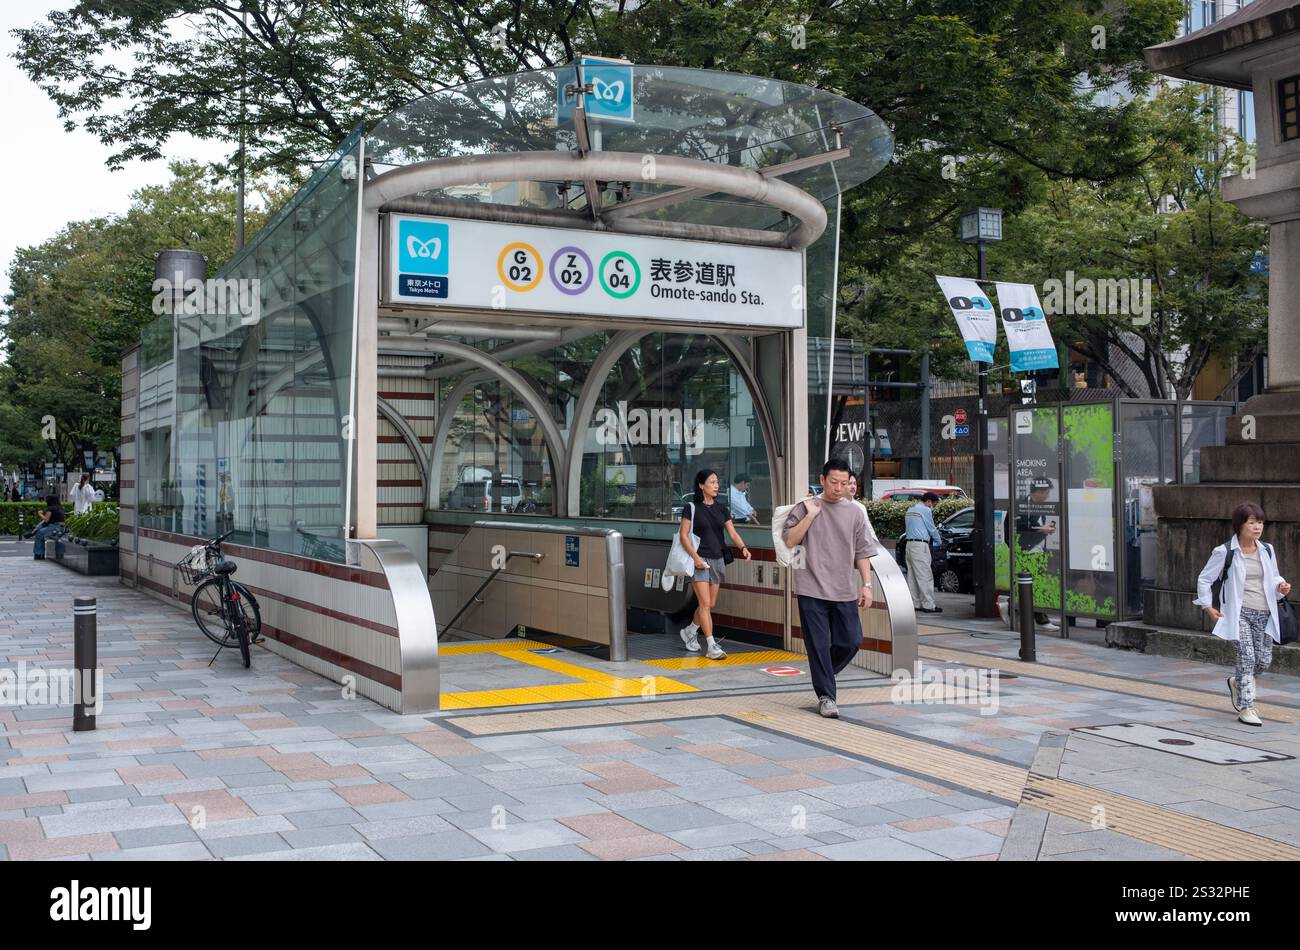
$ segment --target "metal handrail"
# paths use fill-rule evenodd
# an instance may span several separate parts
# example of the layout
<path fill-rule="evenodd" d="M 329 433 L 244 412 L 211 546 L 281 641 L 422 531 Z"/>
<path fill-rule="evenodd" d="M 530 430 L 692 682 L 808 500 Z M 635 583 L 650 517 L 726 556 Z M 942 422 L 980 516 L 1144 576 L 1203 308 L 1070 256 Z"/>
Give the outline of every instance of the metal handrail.
<path fill-rule="evenodd" d="M 519 556 L 528 558 L 537 563 L 544 559 L 544 554 L 537 552 L 518 552 L 512 551 L 507 553 L 506 560 L 489 575 L 450 621 L 446 625 L 445 629 L 449 631 L 453 629 L 457 620 L 475 603 L 483 603 L 477 598 L 488 587 L 505 568 L 513 557 Z"/>

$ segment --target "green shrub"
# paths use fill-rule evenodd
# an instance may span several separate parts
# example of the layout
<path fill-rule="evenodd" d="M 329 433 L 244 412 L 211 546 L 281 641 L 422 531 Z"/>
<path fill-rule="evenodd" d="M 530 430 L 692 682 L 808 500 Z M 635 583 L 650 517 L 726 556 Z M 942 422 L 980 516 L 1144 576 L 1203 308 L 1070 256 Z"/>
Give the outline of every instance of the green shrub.
<path fill-rule="evenodd" d="M 866 503 L 871 523 L 877 534 L 883 540 L 895 540 L 903 533 L 906 511 L 916 502 L 904 501 L 889 501 L 873 500 Z M 933 512 L 936 525 L 958 511 L 975 504 L 968 498 L 951 498 L 940 501 Z"/>
<path fill-rule="evenodd" d="M 866 503 L 871 524 L 879 538 L 883 540 L 893 540 L 903 533 L 905 514 L 912 503 L 901 501 L 889 501 L 873 500 Z"/>
<path fill-rule="evenodd" d="M 936 525 L 961 510 L 974 505 L 974 501 L 969 498 L 959 497 L 945 499 L 939 502 L 934 512 Z"/>
<path fill-rule="evenodd" d="M 27 502 L 8 502 L 0 503 L 0 534 L 14 535 L 20 533 L 19 515 L 22 515 L 21 531 L 25 533 L 42 523 L 38 513 L 45 509 L 45 503 L 40 501 L 29 501 Z"/>
<path fill-rule="evenodd" d="M 81 514 L 74 514 L 67 516 L 66 524 L 71 535 L 78 538 L 103 542 L 114 542 L 118 541 L 119 525 L 119 515 L 117 507 L 101 505 Z"/>

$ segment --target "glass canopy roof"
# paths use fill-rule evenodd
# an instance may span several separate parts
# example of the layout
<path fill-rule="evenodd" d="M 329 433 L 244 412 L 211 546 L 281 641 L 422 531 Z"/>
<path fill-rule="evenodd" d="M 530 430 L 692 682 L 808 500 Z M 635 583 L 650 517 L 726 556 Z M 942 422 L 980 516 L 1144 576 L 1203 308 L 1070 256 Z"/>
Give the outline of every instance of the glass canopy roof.
<path fill-rule="evenodd" d="M 775 79 L 698 69 L 596 62 L 588 59 L 554 68 L 518 73 L 440 91 L 408 104 L 381 120 L 367 136 L 367 154 L 378 170 L 434 159 L 482 154 L 557 150 L 578 151 L 581 142 L 593 150 L 676 156 L 768 172 L 825 201 L 872 177 L 892 158 L 893 138 L 886 124 L 868 108 L 831 93 Z M 781 211 L 731 196 L 695 194 L 646 212 L 655 218 L 771 229 L 781 223 Z M 588 197 L 580 183 L 551 182 L 538 187 L 454 188 L 430 196 L 544 208 L 587 209 Z M 672 186 L 651 182 L 610 183 L 600 194 L 601 209 L 673 190 Z M 628 116 L 601 116 L 600 97 L 614 87 Z M 574 107 L 580 74 L 588 85 L 585 110 Z M 630 74 L 631 102 L 617 85 Z"/>

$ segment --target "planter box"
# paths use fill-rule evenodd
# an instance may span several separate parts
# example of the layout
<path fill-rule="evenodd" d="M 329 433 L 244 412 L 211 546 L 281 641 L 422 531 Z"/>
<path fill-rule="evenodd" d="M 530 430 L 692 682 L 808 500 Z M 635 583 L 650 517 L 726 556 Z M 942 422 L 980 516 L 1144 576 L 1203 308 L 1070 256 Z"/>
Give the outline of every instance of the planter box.
<path fill-rule="evenodd" d="M 59 540 L 55 558 L 56 562 L 77 572 L 91 576 L 113 576 L 118 574 L 118 547 L 100 542 L 83 541 L 66 536 Z"/>

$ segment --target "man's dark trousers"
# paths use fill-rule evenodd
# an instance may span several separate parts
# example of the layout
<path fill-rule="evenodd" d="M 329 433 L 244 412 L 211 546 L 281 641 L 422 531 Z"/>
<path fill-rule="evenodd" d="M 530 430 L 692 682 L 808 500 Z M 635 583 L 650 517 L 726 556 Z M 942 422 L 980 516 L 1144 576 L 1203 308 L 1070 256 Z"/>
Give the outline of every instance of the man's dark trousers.
<path fill-rule="evenodd" d="M 798 595 L 797 599 L 800 616 L 803 642 L 808 656 L 814 689 L 818 697 L 836 698 L 836 675 L 848 665 L 859 650 L 863 634 L 856 601 L 839 602 Z"/>

